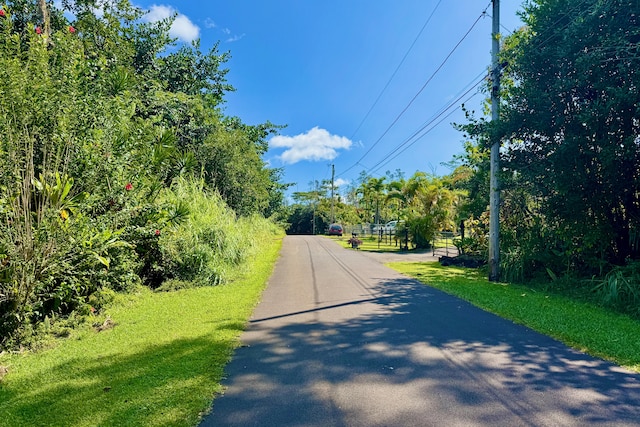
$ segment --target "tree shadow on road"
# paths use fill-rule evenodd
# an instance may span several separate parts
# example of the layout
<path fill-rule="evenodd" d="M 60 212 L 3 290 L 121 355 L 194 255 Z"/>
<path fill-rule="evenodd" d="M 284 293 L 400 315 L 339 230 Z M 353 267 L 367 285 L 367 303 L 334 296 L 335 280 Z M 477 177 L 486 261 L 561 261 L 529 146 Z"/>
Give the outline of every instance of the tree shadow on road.
<path fill-rule="evenodd" d="M 454 424 L 497 425 L 542 425 L 593 425 L 597 424 L 636 425 L 640 417 L 640 384 L 638 376 L 609 363 L 575 351 L 552 339 L 483 311 L 461 300 L 409 279 L 380 280 L 371 297 L 364 297 L 306 310 L 251 320 L 249 331 L 265 333 L 267 337 L 239 349 L 227 369 L 229 390 L 215 401 L 212 414 L 202 425 L 450 425 Z M 331 311 L 338 313 L 337 321 L 320 321 L 310 314 Z M 361 311 L 360 315 L 339 316 L 345 309 L 351 313 L 357 309 Z M 430 414 L 439 418 L 420 418 Z"/>

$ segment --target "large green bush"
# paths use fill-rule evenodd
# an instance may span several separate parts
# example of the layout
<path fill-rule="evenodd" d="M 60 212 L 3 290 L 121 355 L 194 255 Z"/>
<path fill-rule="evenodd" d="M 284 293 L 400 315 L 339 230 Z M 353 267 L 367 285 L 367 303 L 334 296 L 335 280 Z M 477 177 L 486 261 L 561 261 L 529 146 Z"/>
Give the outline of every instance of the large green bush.
<path fill-rule="evenodd" d="M 218 107 L 224 93 L 232 89 L 225 81 L 226 70 L 219 68 L 229 55 L 216 53 L 217 46 L 203 54 L 197 44 L 169 51 L 171 20 L 151 24 L 141 21 L 142 12 L 125 0 L 104 4 L 99 17 L 87 2 L 63 2 L 77 19 L 69 24 L 60 10 L 51 10 L 50 21 L 33 24 L 44 15 L 35 4 L 14 0 L 1 7 L 0 24 L 0 180 L 0 351 L 5 345 L 25 343 L 32 332 L 56 319 L 99 311 L 114 292 L 127 292 L 142 283 L 157 289 L 170 280 L 198 285 L 221 283 L 228 279 L 230 268 L 246 261 L 256 224 L 266 225 L 263 219 L 255 220 L 252 214 L 273 211 L 279 186 L 270 180 L 277 176 L 260 158 L 266 150 L 265 138 L 277 128 L 270 124 L 251 126 L 223 117 Z M 221 153 L 232 155 L 236 169 L 228 170 Z M 229 205 L 238 207 L 244 216 L 238 218 Z M 256 179 L 240 181 L 241 172 Z"/>

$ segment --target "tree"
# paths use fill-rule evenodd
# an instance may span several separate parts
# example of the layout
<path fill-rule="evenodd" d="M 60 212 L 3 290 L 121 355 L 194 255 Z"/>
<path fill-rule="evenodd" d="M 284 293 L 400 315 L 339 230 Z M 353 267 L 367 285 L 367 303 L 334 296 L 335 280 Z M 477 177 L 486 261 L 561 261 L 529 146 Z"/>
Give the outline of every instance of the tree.
<path fill-rule="evenodd" d="M 15 0 L 0 7 L 0 79 L 4 84 L 0 96 L 0 291 L 0 349 L 23 325 L 88 309 L 102 291 L 121 291 L 141 282 L 157 288 L 167 279 L 198 278 L 201 283 L 219 283 L 223 275 L 220 265 L 239 262 L 247 245 L 238 240 L 230 246 L 228 232 L 247 233 L 243 223 L 258 221 L 256 214 L 272 215 L 282 208 L 284 186 L 277 169 L 269 169 L 262 158 L 267 149 L 266 138 L 279 128 L 269 123 L 249 127 L 236 118 L 224 117 L 219 108 L 225 93 L 232 89 L 225 81 L 226 70 L 221 68 L 229 55 L 217 53 L 217 46 L 207 53 L 201 53 L 198 43 L 177 48 L 168 33 L 173 19 L 152 23 L 141 22 L 143 12 L 125 0 L 62 0 L 65 10 L 73 12 L 73 23 L 47 1 Z M 177 226 L 192 220 L 190 231 L 178 237 Z M 224 231 L 212 219 L 224 218 Z M 172 243 L 163 237 L 174 231 Z M 196 215 L 206 219 L 194 225 Z"/>
<path fill-rule="evenodd" d="M 638 135 L 640 131 L 640 58 L 637 54 L 637 44 L 640 40 L 640 3 L 634 0 L 586 0 L 579 3 L 567 0 L 531 0 L 526 3 L 523 16 L 526 26 L 505 41 L 503 56 L 506 78 L 513 83 L 505 93 L 501 133 L 508 142 L 505 151 L 505 167 L 518 177 L 514 182 L 529 189 L 533 197 L 540 202 L 540 215 L 556 237 L 555 242 L 569 242 L 564 255 L 570 257 L 577 267 L 595 259 L 619 263 L 630 257 L 639 257 L 637 242 L 629 241 L 640 225 L 640 150 Z"/>
<path fill-rule="evenodd" d="M 375 224 L 380 224 L 380 210 L 385 199 L 385 194 L 386 186 L 384 182 L 386 177 L 377 178 L 371 177 L 367 177 L 366 180 L 362 180 L 360 187 L 358 189 L 358 193 L 361 198 L 361 203 L 365 208 L 368 213 L 367 220 L 372 219 Z"/>

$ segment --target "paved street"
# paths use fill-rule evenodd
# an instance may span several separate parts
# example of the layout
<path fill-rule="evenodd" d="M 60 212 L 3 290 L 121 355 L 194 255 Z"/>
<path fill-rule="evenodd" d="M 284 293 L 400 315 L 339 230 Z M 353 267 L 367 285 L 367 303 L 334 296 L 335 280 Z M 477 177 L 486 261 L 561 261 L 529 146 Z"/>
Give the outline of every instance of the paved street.
<path fill-rule="evenodd" d="M 318 236 L 287 236 L 275 271 L 242 339 L 243 344 L 227 368 L 226 393 L 215 400 L 212 411 L 200 426 L 606 426 L 640 425 L 640 377 L 604 361 L 587 356 L 549 338 L 475 308 L 466 303 L 400 275 L 365 253 L 344 249 L 329 239 Z"/>

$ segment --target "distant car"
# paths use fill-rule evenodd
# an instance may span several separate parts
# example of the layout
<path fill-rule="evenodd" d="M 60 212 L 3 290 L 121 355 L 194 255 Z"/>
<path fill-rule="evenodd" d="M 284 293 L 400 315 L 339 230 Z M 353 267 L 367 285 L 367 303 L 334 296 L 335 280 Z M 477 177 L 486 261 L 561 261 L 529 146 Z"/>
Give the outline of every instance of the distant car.
<path fill-rule="evenodd" d="M 339 224 L 331 224 L 327 232 L 328 235 L 333 235 L 342 236 L 343 232 L 343 227 Z"/>
<path fill-rule="evenodd" d="M 390 221 L 383 225 L 375 225 L 373 229 L 374 233 L 379 233 L 381 229 L 383 233 L 388 234 L 394 233 L 399 221 L 395 220 L 391 221 Z"/>

